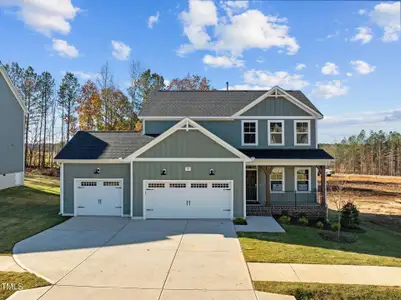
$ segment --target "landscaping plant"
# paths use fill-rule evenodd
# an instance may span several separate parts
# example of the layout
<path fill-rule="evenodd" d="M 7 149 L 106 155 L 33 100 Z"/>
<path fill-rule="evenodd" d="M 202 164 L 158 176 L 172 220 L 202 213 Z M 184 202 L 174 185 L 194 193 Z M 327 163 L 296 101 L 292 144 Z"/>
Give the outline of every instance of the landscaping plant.
<path fill-rule="evenodd" d="M 309 222 L 307 217 L 305 216 L 303 216 L 298 219 L 298 223 L 303 226 L 307 226 Z"/>
<path fill-rule="evenodd" d="M 341 227 L 346 228 L 358 228 L 360 223 L 359 216 L 359 211 L 357 207 L 352 201 L 348 201 L 348 202 L 344 204 L 341 210 Z"/>
<path fill-rule="evenodd" d="M 285 215 L 281 216 L 279 219 L 279 222 L 283 224 L 290 224 L 291 222 L 291 217 L 287 216 L 283 216 Z"/>
<path fill-rule="evenodd" d="M 319 221 L 316 223 L 316 227 L 319 229 L 323 229 L 324 227 L 324 226 L 323 222 Z"/>

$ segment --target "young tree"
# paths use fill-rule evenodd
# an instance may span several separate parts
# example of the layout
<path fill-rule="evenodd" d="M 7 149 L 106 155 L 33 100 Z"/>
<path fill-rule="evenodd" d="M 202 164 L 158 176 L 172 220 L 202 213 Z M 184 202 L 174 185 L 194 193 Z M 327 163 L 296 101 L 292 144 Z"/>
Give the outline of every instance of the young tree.
<path fill-rule="evenodd" d="M 336 207 L 338 224 L 337 236 L 338 240 L 340 240 L 341 230 L 341 210 L 344 204 L 346 203 L 345 198 L 345 193 L 344 189 L 345 187 L 345 183 L 344 181 L 340 181 L 333 185 L 334 184 L 329 185 L 329 188 L 330 194 Z"/>
<path fill-rule="evenodd" d="M 102 105 L 104 106 L 103 110 L 104 110 L 103 116 L 104 118 L 103 122 L 105 127 L 107 127 L 109 122 L 109 111 L 112 94 L 114 87 L 114 83 L 113 76 L 109 68 L 108 62 L 105 63 L 105 64 L 101 66 L 100 76 L 97 80 L 98 89 L 101 91 L 100 94 Z"/>
<path fill-rule="evenodd" d="M 134 130 L 135 127 L 138 121 L 137 118 L 137 114 L 141 106 L 142 101 L 140 97 L 139 88 L 140 84 L 140 80 L 142 72 L 141 66 L 139 61 L 133 61 L 131 67 L 130 81 L 130 85 L 128 89 L 127 90 L 128 94 L 131 99 L 130 122 L 130 130 Z"/>
<path fill-rule="evenodd" d="M 66 123 L 66 133 L 67 139 L 66 137 L 67 143 L 70 138 L 70 134 L 76 130 L 76 124 L 75 109 L 78 97 L 79 97 L 79 90 L 80 86 L 76 77 L 73 73 L 67 72 L 63 78 L 58 92 L 59 100 L 60 107 L 62 111 L 63 120 L 61 121 Z"/>
<path fill-rule="evenodd" d="M 202 77 L 196 74 L 192 74 L 192 75 L 188 73 L 185 77 L 181 79 L 177 78 L 174 78 L 170 83 L 167 88 L 169 90 L 213 90 L 213 89 L 210 84 L 210 79 L 209 81 L 206 77 Z"/>

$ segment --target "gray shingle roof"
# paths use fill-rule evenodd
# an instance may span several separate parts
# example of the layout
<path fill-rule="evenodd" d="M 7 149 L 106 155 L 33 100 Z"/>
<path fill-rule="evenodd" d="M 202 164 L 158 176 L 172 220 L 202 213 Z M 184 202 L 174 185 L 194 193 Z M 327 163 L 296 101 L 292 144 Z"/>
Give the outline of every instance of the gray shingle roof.
<path fill-rule="evenodd" d="M 143 106 L 139 116 L 145 117 L 148 116 L 186 116 L 193 117 L 202 116 L 225 117 L 231 116 L 255 100 L 268 91 L 266 90 L 250 90 L 246 91 L 232 90 L 228 91 L 153 91 L 147 101 Z M 301 91 L 289 90 L 285 91 L 312 109 L 321 114 L 320 112 Z"/>
<path fill-rule="evenodd" d="M 55 159 L 77 159 L 81 160 L 90 159 L 114 159 L 125 158 L 154 139 L 154 138 L 138 132 L 126 131 L 79 131 L 56 156 Z"/>

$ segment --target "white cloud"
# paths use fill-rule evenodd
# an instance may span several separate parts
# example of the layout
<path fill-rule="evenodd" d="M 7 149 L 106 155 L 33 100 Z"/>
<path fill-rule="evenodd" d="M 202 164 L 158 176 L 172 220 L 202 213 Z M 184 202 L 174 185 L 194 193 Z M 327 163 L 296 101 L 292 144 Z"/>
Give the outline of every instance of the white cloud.
<path fill-rule="evenodd" d="M 365 62 L 360 60 L 355 60 L 357 61 L 351 61 L 351 65 L 353 66 L 354 70 L 360 74 L 365 75 L 375 71 L 376 67 L 369 64 Z"/>
<path fill-rule="evenodd" d="M 363 14 L 368 15 L 373 23 L 374 23 L 379 27 L 383 29 L 383 34 L 382 38 L 381 38 L 383 42 L 390 42 L 399 40 L 401 30 L 400 21 L 400 2 L 387 3 L 383 2 L 384 3 L 377 4 L 372 11 L 366 12 L 365 10 Z"/>
<path fill-rule="evenodd" d="M 321 72 L 325 75 L 338 75 L 339 73 L 339 67 L 335 64 L 330 62 L 326 62 L 324 66 L 321 68 Z"/>
<path fill-rule="evenodd" d="M 351 72 L 347 72 L 346 75 L 346 76 L 351 77 L 352 77 L 353 74 Z"/>
<path fill-rule="evenodd" d="M 372 30 L 368 27 L 360 27 L 356 28 L 357 33 L 356 34 L 351 40 L 352 41 L 361 41 L 361 44 L 365 44 L 371 41 L 373 36 L 372 35 Z"/>
<path fill-rule="evenodd" d="M 212 67 L 218 68 L 219 67 L 223 68 L 242 67 L 244 66 L 244 60 L 240 60 L 235 57 L 222 56 L 218 56 L 206 55 L 203 58 L 203 62 L 208 65 Z"/>
<path fill-rule="evenodd" d="M 70 0 L 0 0 L 0 6 L 18 7 L 17 15 L 25 24 L 44 35 L 51 36 L 53 32 L 64 34 L 68 34 L 71 30 L 71 26 L 70 22 L 75 18 L 80 8 L 74 6 Z"/>
<path fill-rule="evenodd" d="M 153 28 L 153 24 L 158 23 L 160 14 L 159 13 L 158 11 L 155 16 L 150 16 L 148 20 L 148 28 L 152 29 Z"/>
<path fill-rule="evenodd" d="M 301 70 L 307 67 L 306 66 L 306 65 L 302 63 L 298 63 L 298 65 L 297 63 L 295 69 L 297 70 Z"/>
<path fill-rule="evenodd" d="M 263 63 L 265 61 L 264 57 L 260 56 L 256 59 L 256 62 L 261 63 Z"/>
<path fill-rule="evenodd" d="M 79 52 L 77 48 L 75 46 L 71 45 L 68 44 L 67 41 L 58 39 L 53 39 L 52 42 L 53 49 L 56 51 L 58 55 L 62 57 L 75 58 L 79 56 Z"/>
<path fill-rule="evenodd" d="M 247 9 L 249 4 L 249 2 L 247 1 L 226 1 L 222 3 L 225 4 L 230 7 L 237 8 Z"/>
<path fill-rule="evenodd" d="M 170 80 L 164 79 L 164 83 L 166 87 L 167 86 L 172 82 Z"/>
<path fill-rule="evenodd" d="M 364 9 L 360 9 L 359 11 L 358 9 L 358 14 L 360 15 L 364 15 L 368 12 Z"/>
<path fill-rule="evenodd" d="M 120 41 L 116 41 L 112 40 L 111 43 L 112 43 L 112 47 L 113 49 L 112 54 L 116 59 L 121 60 L 127 60 L 131 53 L 131 48 L 127 45 Z"/>
<path fill-rule="evenodd" d="M 237 85 L 229 86 L 229 90 L 268 90 L 272 87 L 266 86 L 262 86 L 254 85 L 244 84 L 242 85 Z M 226 88 L 227 87 L 223 88 L 220 90 L 225 90 Z"/>
<path fill-rule="evenodd" d="M 278 86 L 288 89 L 301 89 L 305 87 L 310 84 L 305 80 L 304 81 L 303 75 L 297 74 L 292 75 L 288 73 L 283 71 L 279 71 L 274 73 L 268 71 L 256 70 L 255 69 L 244 72 L 244 83 L 247 84 L 271 88 L 269 87 Z"/>
<path fill-rule="evenodd" d="M 333 81 L 323 82 L 318 82 L 316 83 L 316 87 L 312 92 L 313 96 L 318 98 L 329 99 L 333 97 L 339 96 L 346 95 L 349 89 L 348 87 L 344 86 L 343 85 L 342 81 L 338 80 L 331 80 Z"/>
<path fill-rule="evenodd" d="M 99 73 L 89 73 L 81 71 L 73 71 L 70 73 L 72 73 L 83 80 L 92 80 L 92 81 L 97 79 L 101 76 L 100 75 Z"/>
<path fill-rule="evenodd" d="M 184 26 L 184 33 L 190 42 L 179 47 L 178 54 L 183 55 L 192 51 L 201 50 L 208 50 L 229 52 L 234 56 L 240 56 L 244 50 L 253 48 L 266 49 L 274 47 L 287 50 L 287 54 L 296 54 L 299 48 L 295 38 L 288 35 L 289 27 L 285 25 L 286 19 L 273 16 L 265 15 L 261 12 L 257 10 L 248 10 L 239 14 L 230 16 L 219 23 L 216 6 L 210 1 L 201 1 L 189 0 L 189 11 L 182 12 L 179 17 Z M 214 32 L 213 36 L 209 35 L 209 32 Z"/>
<path fill-rule="evenodd" d="M 401 108 L 396 109 L 380 111 L 367 111 L 352 113 L 345 114 L 334 116 L 326 116 L 322 121 L 323 126 L 331 127 L 334 125 L 348 126 L 351 125 L 359 125 L 364 124 L 368 125 L 381 124 L 391 122 L 396 122 L 401 121 Z"/>

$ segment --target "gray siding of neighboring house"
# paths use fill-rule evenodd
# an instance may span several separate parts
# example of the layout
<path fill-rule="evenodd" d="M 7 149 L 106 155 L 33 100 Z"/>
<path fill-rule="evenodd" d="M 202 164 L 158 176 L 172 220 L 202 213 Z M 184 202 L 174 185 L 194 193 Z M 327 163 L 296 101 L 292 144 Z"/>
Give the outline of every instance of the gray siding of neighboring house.
<path fill-rule="evenodd" d="M 317 195 L 316 190 L 317 190 L 316 181 L 316 167 L 311 167 L 311 193 L 295 193 L 295 177 L 294 175 L 295 167 L 285 167 L 285 191 L 288 193 L 271 193 L 271 203 L 274 205 L 286 204 L 290 205 L 294 205 L 296 201 L 298 205 L 305 204 L 311 204 L 316 203 L 317 199 Z M 265 174 L 259 166 L 258 171 L 258 199 L 260 203 L 265 204 L 266 202 L 266 178 Z"/>
<path fill-rule="evenodd" d="M 154 146 L 138 157 L 144 158 L 161 157 L 179 158 L 177 157 L 186 158 L 238 158 L 238 157 L 199 131 L 195 130 L 191 130 L 187 131 L 183 130 L 178 130 L 171 135 Z"/>
<path fill-rule="evenodd" d="M 123 178 L 123 189 L 124 215 L 130 215 L 130 164 L 116 163 L 118 164 L 98 164 L 94 163 L 88 164 L 80 164 L 66 163 L 64 166 L 64 214 L 74 214 L 74 178 L 84 178 L 97 179 L 108 178 L 112 179 Z M 100 168 L 100 174 L 94 174 L 97 168 Z"/>
<path fill-rule="evenodd" d="M 24 143 L 23 139 L 24 133 L 24 112 L 2 75 L 0 75 L 0 159 L 0 177 L 4 174 L 22 172 L 24 168 Z"/>
<path fill-rule="evenodd" d="M 134 181 L 134 209 L 133 213 L 135 217 L 143 217 L 143 180 L 234 180 L 234 217 L 244 217 L 243 204 L 243 162 L 134 162 L 134 173 L 133 177 Z M 215 170 L 215 175 L 210 177 L 209 173 L 210 168 Z M 161 169 L 166 169 L 168 175 L 162 176 L 161 174 Z M 191 172 L 186 172 L 184 167 L 191 167 Z"/>
<path fill-rule="evenodd" d="M 294 120 L 290 119 L 284 120 L 284 126 L 285 146 L 269 146 L 267 132 L 268 120 L 258 120 L 258 146 L 241 146 L 241 120 L 226 121 L 210 120 L 206 121 L 194 120 L 198 123 L 214 134 L 233 146 L 237 148 L 282 148 L 294 148 L 298 149 L 307 148 L 315 148 L 316 144 L 316 128 L 317 120 L 310 120 L 311 132 L 311 146 L 294 146 L 294 123 L 295 117 Z M 160 134 L 172 127 L 178 121 L 152 121 L 146 120 L 145 131 L 146 134 Z"/>
<path fill-rule="evenodd" d="M 256 105 L 247 111 L 242 114 L 242 116 L 312 116 L 288 100 L 284 98 L 267 98 Z"/>

